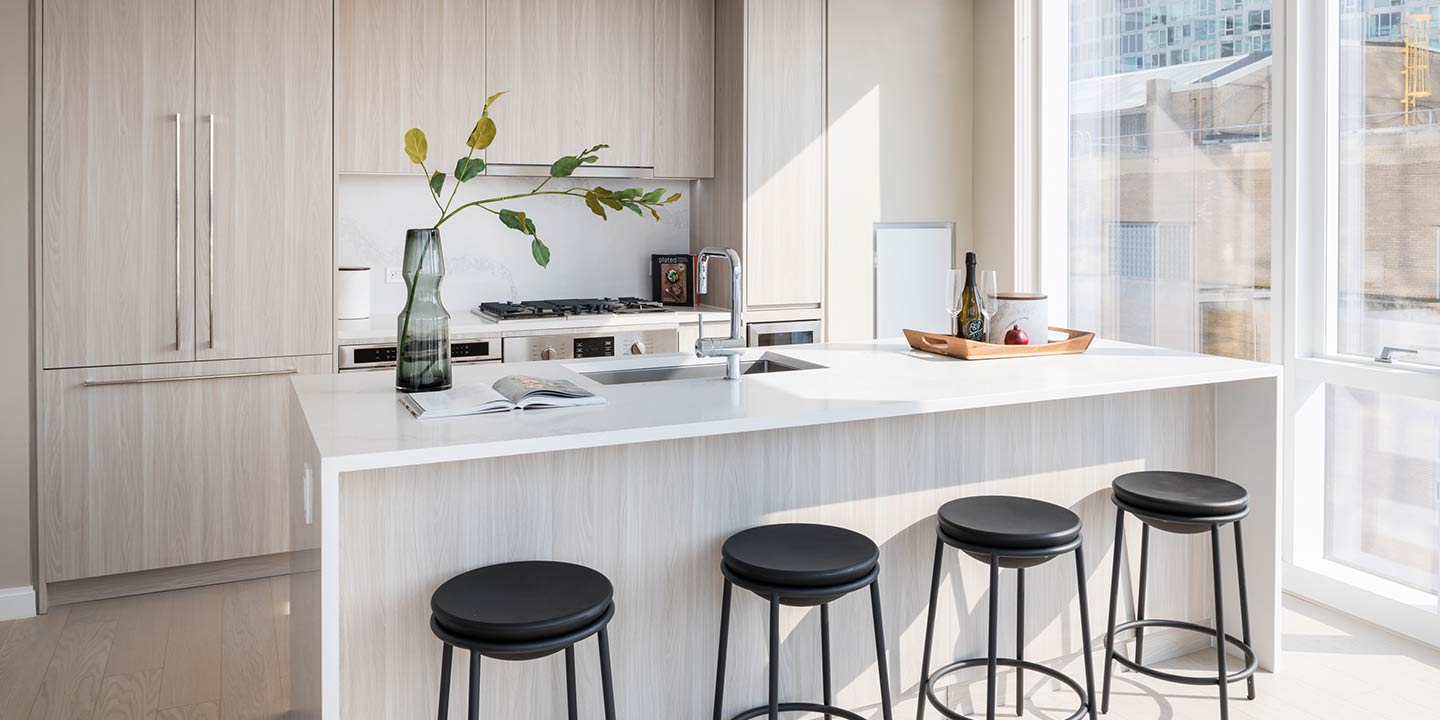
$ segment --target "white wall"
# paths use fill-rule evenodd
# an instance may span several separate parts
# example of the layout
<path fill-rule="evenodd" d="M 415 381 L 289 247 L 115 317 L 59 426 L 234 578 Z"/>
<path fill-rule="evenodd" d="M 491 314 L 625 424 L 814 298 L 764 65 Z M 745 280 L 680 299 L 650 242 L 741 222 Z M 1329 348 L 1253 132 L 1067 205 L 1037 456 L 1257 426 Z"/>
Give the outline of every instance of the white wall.
<path fill-rule="evenodd" d="M 1015 173 L 1016 151 L 1015 113 L 1015 3 L 1010 0 L 974 0 L 974 25 L 986 31 L 976 34 L 973 50 L 974 82 L 974 214 L 972 220 L 974 247 L 981 269 L 995 269 L 1002 290 L 1013 290 L 1012 280 L 1015 276 Z"/>
<path fill-rule="evenodd" d="M 474 207 L 446 222 L 441 229 L 447 272 L 442 288 L 444 303 L 453 316 L 467 311 L 484 301 L 629 295 L 650 297 L 650 254 L 689 252 L 690 182 L 591 178 L 586 180 L 552 181 L 546 188 L 562 189 L 581 186 L 665 188 L 667 194 L 682 192 L 682 199 L 662 209 L 660 222 L 625 211 L 611 212 L 608 221 L 595 216 L 579 198 L 548 196 L 511 202 L 500 206 L 525 211 L 535 222 L 540 236 L 552 251 L 549 268 L 541 268 L 532 260 L 529 239 L 502 225 L 494 215 Z M 431 226 L 439 215 L 421 175 L 341 175 L 338 187 L 337 264 L 372 267 L 372 318 L 395 314 L 403 308 L 405 284 L 385 284 L 386 267 L 400 268 L 406 229 Z M 464 201 L 530 191 L 540 180 L 536 178 L 481 177 L 466 183 L 454 202 L 456 207 Z"/>
<path fill-rule="evenodd" d="M 825 306 L 830 340 L 866 339 L 873 334 L 872 231 L 875 222 L 955 222 L 957 255 L 971 249 L 973 113 L 972 47 L 977 40 L 973 15 L 978 0 L 830 0 L 828 7 L 827 67 L 828 139 L 828 286 Z"/>

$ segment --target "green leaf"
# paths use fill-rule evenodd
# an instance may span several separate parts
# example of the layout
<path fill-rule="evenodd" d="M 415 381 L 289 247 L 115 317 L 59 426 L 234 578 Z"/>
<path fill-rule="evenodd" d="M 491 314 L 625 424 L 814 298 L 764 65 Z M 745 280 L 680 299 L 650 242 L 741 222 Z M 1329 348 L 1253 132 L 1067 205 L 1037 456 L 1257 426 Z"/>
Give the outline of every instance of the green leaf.
<path fill-rule="evenodd" d="M 594 163 L 598 161 L 598 157 L 594 155 L 586 155 L 580 158 L 581 163 Z"/>
<path fill-rule="evenodd" d="M 482 110 L 482 114 L 487 113 L 493 103 L 499 98 L 509 91 L 500 91 L 488 97 Z"/>
<path fill-rule="evenodd" d="M 610 197 L 613 192 L 601 186 L 597 186 L 590 192 L 592 192 L 599 197 Z"/>
<path fill-rule="evenodd" d="M 537 264 L 543 267 L 547 267 L 550 260 L 550 251 L 548 247 L 537 238 L 533 238 L 531 246 L 532 255 Z"/>
<path fill-rule="evenodd" d="M 432 175 L 429 181 L 429 186 L 432 192 L 438 197 L 443 187 L 446 176 L 443 172 L 435 171 Z"/>
<path fill-rule="evenodd" d="M 595 214 L 605 220 L 608 220 L 608 216 L 595 193 L 593 191 L 585 193 L 585 202 L 588 208 Z"/>
<path fill-rule="evenodd" d="M 643 217 L 643 213 L 641 207 L 635 203 L 630 201 L 622 201 L 622 205 L 627 209 L 632 211 L 639 216 Z"/>
<path fill-rule="evenodd" d="M 606 144 L 597 144 L 589 149 L 583 154 L 592 154 L 598 151 L 605 149 L 609 149 L 611 147 Z"/>
<path fill-rule="evenodd" d="M 681 197 L 681 193 L 676 193 L 665 199 L 664 204 L 670 204 L 678 201 Z"/>
<path fill-rule="evenodd" d="M 653 208 L 648 208 L 652 216 L 656 222 L 660 222 L 661 218 L 658 212 Z"/>
<path fill-rule="evenodd" d="M 642 202 L 647 203 L 656 203 L 660 202 L 664 193 L 664 188 L 657 188 L 642 196 Z"/>
<path fill-rule="evenodd" d="M 406 132 L 404 137 L 405 143 L 405 151 L 410 160 L 413 164 L 420 164 L 424 162 L 427 156 L 428 148 L 428 143 L 425 134 L 419 128 L 412 128 Z"/>
<path fill-rule="evenodd" d="M 627 188 L 627 189 L 613 192 L 614 197 L 620 200 L 634 200 L 640 198 L 643 194 L 643 190 L 638 188 Z"/>
<path fill-rule="evenodd" d="M 581 163 L 580 159 L 574 156 L 564 156 L 555 161 L 550 168 L 550 177 L 561 178 L 571 176 Z"/>
<path fill-rule="evenodd" d="M 524 232 L 525 225 L 523 213 L 519 213 L 508 209 L 502 209 L 499 214 L 499 218 L 505 226 L 518 231 Z"/>
<path fill-rule="evenodd" d="M 460 182 L 465 182 L 479 175 L 485 168 L 485 162 L 479 158 L 461 158 L 457 161 L 454 173 L 454 177 Z"/>
<path fill-rule="evenodd" d="M 467 146 L 476 150 L 484 150 L 490 146 L 496 135 L 497 129 L 494 121 L 486 115 L 484 115 L 478 120 L 467 141 Z"/>
<path fill-rule="evenodd" d="M 605 197 L 600 197 L 599 200 L 605 206 L 617 211 L 622 210 L 623 206 L 620 201 L 611 196 L 607 196 Z"/>

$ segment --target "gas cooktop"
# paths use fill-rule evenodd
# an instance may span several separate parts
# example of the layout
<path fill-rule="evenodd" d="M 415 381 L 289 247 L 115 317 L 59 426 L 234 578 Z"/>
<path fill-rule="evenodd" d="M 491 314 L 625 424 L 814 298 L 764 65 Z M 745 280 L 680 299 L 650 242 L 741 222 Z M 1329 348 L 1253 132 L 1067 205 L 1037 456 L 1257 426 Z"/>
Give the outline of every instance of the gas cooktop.
<path fill-rule="evenodd" d="M 656 313 L 667 312 L 667 308 L 658 302 L 632 297 L 609 298 L 556 299 L 515 302 L 487 302 L 480 305 L 476 313 L 489 319 L 499 321 L 597 315 Z"/>

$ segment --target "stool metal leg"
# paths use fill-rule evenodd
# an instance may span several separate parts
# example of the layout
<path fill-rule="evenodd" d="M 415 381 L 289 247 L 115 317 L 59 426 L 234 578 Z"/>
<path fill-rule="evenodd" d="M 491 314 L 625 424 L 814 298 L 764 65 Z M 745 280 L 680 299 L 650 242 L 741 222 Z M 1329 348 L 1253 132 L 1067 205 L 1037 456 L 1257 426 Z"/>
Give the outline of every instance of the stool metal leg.
<path fill-rule="evenodd" d="M 578 710 L 576 685 L 574 645 L 565 648 L 565 655 L 567 690 L 567 707 L 569 720 L 578 720 Z"/>
<path fill-rule="evenodd" d="M 1228 676 L 1226 658 L 1226 649 L 1223 608 L 1224 601 L 1220 554 L 1220 532 L 1219 525 L 1211 526 L 1212 564 L 1215 601 L 1215 622 L 1218 682 L 1221 713 L 1221 720 L 1228 720 Z"/>
<path fill-rule="evenodd" d="M 1145 619 L 1145 612 L 1147 585 L 1150 530 L 1150 524 L 1142 522 L 1141 558 L 1140 563 L 1138 597 L 1136 619 L 1141 620 Z M 1136 629 L 1135 663 L 1143 665 L 1143 647 L 1144 627 Z"/>
<path fill-rule="evenodd" d="M 1242 639 L 1247 647 L 1252 647 L 1251 640 L 1250 622 L 1244 560 L 1243 545 L 1240 521 L 1235 521 L 1234 526 L 1234 532 L 1236 556 L 1238 585 L 1242 626 Z M 1247 700 L 1255 700 L 1255 681 L 1253 675 L 1247 679 Z"/>
<path fill-rule="evenodd" d="M 1081 649 L 1084 661 L 1086 676 L 1086 689 L 1087 693 L 1086 704 L 1091 720 L 1097 720 L 1098 716 L 1095 700 L 1095 693 L 1093 659 L 1091 649 L 1092 634 L 1090 629 L 1087 585 L 1082 547 L 1076 547 L 1075 552 L 1082 638 Z"/>
<path fill-rule="evenodd" d="M 615 720 L 615 709 L 612 670 L 608 637 L 608 628 L 602 628 L 598 634 L 598 643 L 600 659 L 603 700 L 606 720 Z"/>
<path fill-rule="evenodd" d="M 1108 713 L 1114 655 L 1114 646 L 1121 560 L 1124 547 L 1124 527 L 1125 513 L 1123 509 L 1117 508 L 1115 539 L 1113 550 L 1112 571 L 1110 581 L 1110 593 L 1107 631 L 1105 641 L 1105 662 L 1101 713 Z"/>
<path fill-rule="evenodd" d="M 468 710 L 468 720 L 479 720 L 480 674 L 481 654 L 471 651 L 470 657 L 469 701 Z"/>
<path fill-rule="evenodd" d="M 986 720 L 994 720 L 996 709 L 997 640 L 998 636 L 999 559 L 997 555 L 992 553 L 990 557 L 990 593 L 988 627 L 987 701 Z"/>
<path fill-rule="evenodd" d="M 882 716 L 884 720 L 892 720 L 892 702 L 889 683 L 887 651 L 885 646 L 880 595 L 880 590 L 877 579 L 870 586 L 874 632 L 876 641 L 876 648 L 880 687 Z"/>
<path fill-rule="evenodd" d="M 829 603 L 820 605 L 821 638 L 822 672 L 823 702 L 826 706 L 832 705 L 832 690 L 830 650 L 829 613 Z M 827 713 L 824 720 L 831 720 L 832 716 Z"/>
<path fill-rule="evenodd" d="M 1018 568 L 1017 575 L 1016 648 L 1016 659 L 1023 662 L 1025 641 L 1024 626 L 1025 604 L 1024 596 L 1025 568 Z M 1016 716 L 1024 716 L 1024 667 L 1016 667 Z"/>
<path fill-rule="evenodd" d="M 439 701 L 437 716 L 437 720 L 447 720 L 448 712 L 451 676 L 453 657 L 453 646 L 445 642 L 442 652 L 442 665 L 440 678 Z"/>
<path fill-rule="evenodd" d="M 780 604 L 778 595 L 772 595 L 770 599 L 769 652 L 769 666 L 768 670 L 769 680 L 768 696 L 769 700 L 769 720 L 778 720 L 779 714 L 778 688 L 779 682 L 779 614 Z"/>
<path fill-rule="evenodd" d="M 938 537 L 935 544 L 935 550 L 923 653 L 917 707 L 917 720 L 923 720 L 928 701 L 926 696 L 925 689 L 929 679 L 931 655 L 937 608 L 938 589 L 941 572 L 944 544 Z"/>
<path fill-rule="evenodd" d="M 719 638 L 719 647 L 717 655 L 716 685 L 714 699 L 713 720 L 722 720 L 722 715 L 725 673 L 726 669 L 728 637 L 732 591 L 732 584 L 730 580 L 725 579 L 722 598 L 721 619 Z"/>

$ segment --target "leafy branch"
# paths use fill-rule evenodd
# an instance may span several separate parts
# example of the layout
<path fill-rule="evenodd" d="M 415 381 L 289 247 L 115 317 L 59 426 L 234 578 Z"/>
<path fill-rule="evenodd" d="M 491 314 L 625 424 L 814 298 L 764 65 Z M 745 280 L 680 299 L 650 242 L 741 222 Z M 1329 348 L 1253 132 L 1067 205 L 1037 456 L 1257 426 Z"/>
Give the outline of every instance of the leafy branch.
<path fill-rule="evenodd" d="M 475 157 L 475 151 L 485 151 L 496 138 L 497 126 L 489 114 L 490 107 L 506 92 L 502 91 L 488 97 L 478 121 L 466 141 L 469 152 L 456 162 L 453 173 L 449 176 L 439 170 L 431 171 L 427 165 L 428 141 L 423 131 L 415 127 L 405 133 L 405 151 L 427 180 L 428 190 L 440 214 L 433 228 L 437 228 L 466 208 L 478 207 L 497 216 L 501 223 L 531 239 L 532 258 L 542 267 L 548 266 L 551 252 L 540 238 L 533 218 L 522 211 L 489 206 L 505 202 L 540 196 L 567 196 L 582 199 L 591 212 L 608 221 L 607 210 L 629 210 L 643 218 L 647 210 L 656 222 L 660 220 L 659 209 L 681 199 L 680 192 L 665 197 L 663 187 L 647 191 L 640 188 L 612 190 L 603 187 L 545 190 L 551 179 L 571 177 L 582 166 L 599 162 L 599 152 L 610 147 L 604 144 L 598 144 L 558 159 L 551 165 L 548 176 L 527 192 L 466 202 L 452 208 L 460 185 L 487 172 L 484 159 Z M 453 181 L 448 197 L 443 194 L 448 179 Z"/>

